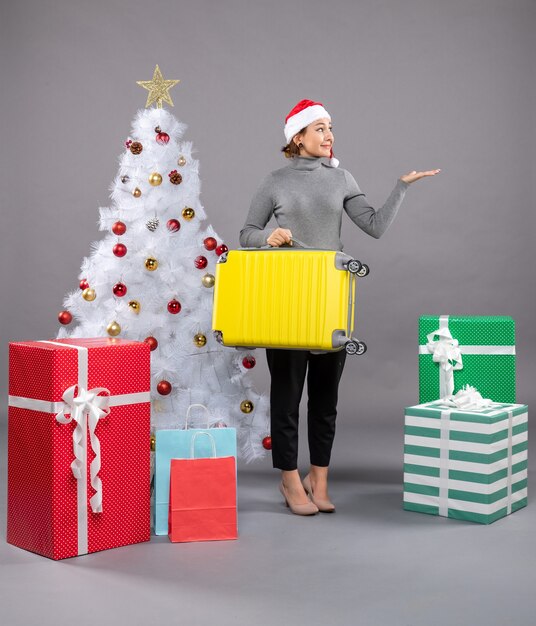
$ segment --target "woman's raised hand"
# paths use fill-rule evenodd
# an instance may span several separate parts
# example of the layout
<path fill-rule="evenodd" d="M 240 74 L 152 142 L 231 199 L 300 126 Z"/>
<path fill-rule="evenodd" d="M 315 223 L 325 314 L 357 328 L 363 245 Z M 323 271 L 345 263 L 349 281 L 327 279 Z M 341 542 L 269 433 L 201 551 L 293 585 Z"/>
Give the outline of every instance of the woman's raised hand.
<path fill-rule="evenodd" d="M 286 243 L 291 243 L 292 234 L 290 230 L 281 228 L 277 228 L 267 237 L 267 244 L 273 247 L 279 247 Z"/>
<path fill-rule="evenodd" d="M 442 170 L 438 169 L 433 169 L 435 170 L 423 171 L 418 172 L 414 171 L 410 172 L 407 174 L 400 177 L 400 180 L 408 184 L 412 183 L 424 177 L 433 176 L 437 174 Z"/>

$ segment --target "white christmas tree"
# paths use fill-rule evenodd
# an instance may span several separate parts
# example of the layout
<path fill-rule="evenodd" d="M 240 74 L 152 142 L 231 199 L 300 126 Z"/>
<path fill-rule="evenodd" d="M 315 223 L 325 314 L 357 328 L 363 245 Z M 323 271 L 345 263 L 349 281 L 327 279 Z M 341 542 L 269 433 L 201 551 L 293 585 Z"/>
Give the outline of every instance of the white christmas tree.
<path fill-rule="evenodd" d="M 107 233 L 103 239 L 93 244 L 91 254 L 83 260 L 80 276 L 80 288 L 65 297 L 58 337 L 85 337 L 108 336 L 145 341 L 151 346 L 151 374 L 152 420 L 154 430 L 183 427 L 188 406 L 201 403 L 209 409 L 211 426 L 225 425 L 237 428 L 240 456 L 248 461 L 262 456 L 269 445 L 267 398 L 254 391 L 249 371 L 256 364 L 252 351 L 240 351 L 220 345 L 212 334 L 211 325 L 215 265 L 219 256 L 228 249 L 210 225 L 200 201 L 199 163 L 192 155 L 192 143 L 181 140 L 186 127 L 162 106 L 162 101 L 172 104 L 168 89 L 179 81 L 164 80 L 157 65 L 152 81 L 139 81 L 149 92 L 146 106 L 157 105 L 138 112 L 111 188 L 112 207 L 100 208 L 100 229 Z"/>

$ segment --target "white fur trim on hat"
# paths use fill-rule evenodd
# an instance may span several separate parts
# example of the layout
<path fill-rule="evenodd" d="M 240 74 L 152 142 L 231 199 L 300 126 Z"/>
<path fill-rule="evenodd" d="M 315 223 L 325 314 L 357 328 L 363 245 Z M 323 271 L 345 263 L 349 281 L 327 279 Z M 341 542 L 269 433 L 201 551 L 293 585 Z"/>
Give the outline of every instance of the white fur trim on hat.
<path fill-rule="evenodd" d="M 301 130 L 316 120 L 322 118 L 327 118 L 331 121 L 331 117 L 322 105 L 316 104 L 303 109 L 289 118 L 286 123 L 284 128 L 284 132 L 287 143 Z"/>

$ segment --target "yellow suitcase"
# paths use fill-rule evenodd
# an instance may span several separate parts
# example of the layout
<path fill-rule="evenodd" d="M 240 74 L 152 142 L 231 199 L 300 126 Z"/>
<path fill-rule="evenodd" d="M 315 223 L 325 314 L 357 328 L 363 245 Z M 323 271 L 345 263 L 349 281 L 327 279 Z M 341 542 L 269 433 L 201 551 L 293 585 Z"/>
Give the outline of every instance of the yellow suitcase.
<path fill-rule="evenodd" d="M 368 275 L 369 267 L 341 252 L 324 250 L 282 248 L 232 250 L 221 255 L 216 270 L 212 326 L 215 336 L 223 345 L 238 347 L 260 347 L 328 351 L 346 350 L 350 354 L 364 354 L 366 345 L 352 337 L 355 305 L 355 278 Z"/>

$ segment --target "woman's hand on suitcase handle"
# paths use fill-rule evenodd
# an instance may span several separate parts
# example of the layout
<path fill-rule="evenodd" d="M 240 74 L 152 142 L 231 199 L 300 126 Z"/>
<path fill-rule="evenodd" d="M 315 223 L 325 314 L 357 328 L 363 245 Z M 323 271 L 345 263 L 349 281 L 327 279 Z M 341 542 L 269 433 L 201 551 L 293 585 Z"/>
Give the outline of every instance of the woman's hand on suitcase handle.
<path fill-rule="evenodd" d="M 288 243 L 292 245 L 291 242 L 292 234 L 290 230 L 281 228 L 276 228 L 268 237 L 266 243 L 270 246 L 275 247 L 279 247 L 284 244 Z"/>
<path fill-rule="evenodd" d="M 412 183 L 424 177 L 433 176 L 437 175 L 441 170 L 439 169 L 433 169 L 435 170 L 423 171 L 412 171 L 400 177 L 400 180 L 408 184 Z"/>

